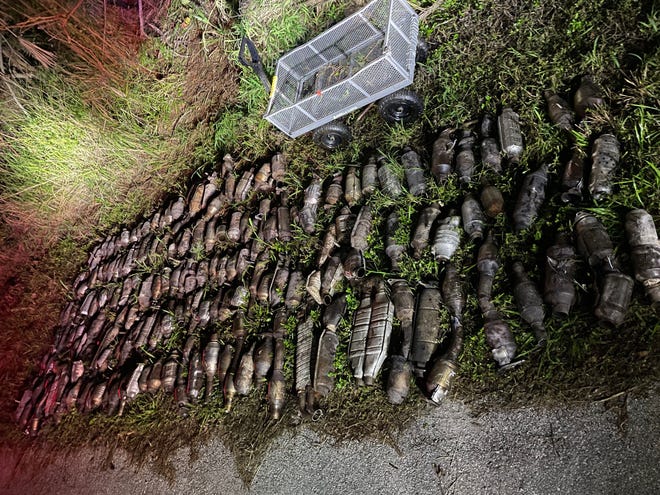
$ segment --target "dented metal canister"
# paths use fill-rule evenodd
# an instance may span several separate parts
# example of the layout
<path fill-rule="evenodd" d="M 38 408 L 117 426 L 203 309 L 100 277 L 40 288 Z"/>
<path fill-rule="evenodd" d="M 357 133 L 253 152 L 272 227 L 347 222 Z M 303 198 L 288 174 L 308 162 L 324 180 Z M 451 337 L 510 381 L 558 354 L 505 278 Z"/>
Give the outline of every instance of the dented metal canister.
<path fill-rule="evenodd" d="M 347 166 L 344 191 L 344 197 L 349 207 L 351 207 L 360 202 L 362 198 L 362 190 L 360 180 L 358 173 L 357 166 Z"/>
<path fill-rule="evenodd" d="M 442 302 L 442 297 L 440 289 L 430 285 L 422 288 L 418 295 L 415 316 L 415 323 L 411 357 L 413 363 L 415 368 L 415 374 L 421 377 L 431 357 L 444 337 L 441 333 L 441 326 L 440 313 Z"/>
<path fill-rule="evenodd" d="M 339 213 L 335 218 L 335 234 L 337 243 L 341 245 L 350 243 L 350 234 L 352 231 L 356 217 L 347 206 L 346 206 L 341 209 Z"/>
<path fill-rule="evenodd" d="M 457 266 L 453 263 L 450 262 L 445 269 L 445 274 L 441 288 L 442 290 L 442 296 L 444 304 L 448 307 L 453 317 L 461 319 L 466 302 L 466 296 L 464 288 L 458 272 Z"/>
<path fill-rule="evenodd" d="M 254 217 L 254 222 L 259 228 L 260 224 L 269 214 L 273 205 L 272 199 L 268 196 L 260 199 L 258 213 Z"/>
<path fill-rule="evenodd" d="M 561 196 L 562 202 L 576 204 L 582 200 L 582 190 L 584 183 L 584 160 L 586 155 L 583 149 L 576 145 L 572 149 L 572 154 L 565 166 L 562 177 L 562 187 L 564 191 Z"/>
<path fill-rule="evenodd" d="M 223 349 L 223 350 L 218 359 L 217 375 L 219 383 L 222 387 L 225 382 L 225 379 L 232 362 L 234 354 L 234 347 L 230 344 L 226 344 Z"/>
<path fill-rule="evenodd" d="M 240 222 L 243 215 L 243 210 L 236 210 L 232 212 L 227 231 L 227 236 L 229 241 L 233 243 L 239 242 L 241 230 L 240 229 Z"/>
<path fill-rule="evenodd" d="M 334 388 L 335 382 L 333 374 L 334 368 L 334 361 L 337 347 L 339 343 L 337 335 L 332 330 L 324 329 L 320 336 L 318 344 L 318 350 L 316 358 L 313 384 L 315 392 L 323 397 L 327 396 Z"/>
<path fill-rule="evenodd" d="M 176 201 L 173 202 L 170 209 L 170 213 L 171 217 L 170 222 L 177 221 L 182 218 L 185 213 L 185 201 L 183 197 L 179 196 Z"/>
<path fill-rule="evenodd" d="M 514 208 L 513 214 L 514 226 L 517 233 L 531 226 L 536 217 L 538 216 L 539 210 L 545 199 L 545 188 L 547 184 L 547 165 L 542 165 L 536 170 L 526 175 L 523 179 L 516 204 Z"/>
<path fill-rule="evenodd" d="M 387 160 L 383 155 L 378 158 L 379 169 L 378 167 L 378 178 L 383 192 L 393 198 L 396 198 L 401 195 L 403 191 L 399 177 L 395 173 L 387 162 Z"/>
<path fill-rule="evenodd" d="M 209 253 L 213 250 L 214 247 L 217 242 L 216 227 L 218 219 L 214 218 L 207 222 L 204 237 L 204 247 L 206 252 Z"/>
<path fill-rule="evenodd" d="M 253 299 L 257 299 L 257 294 L 262 278 L 268 267 L 269 260 L 269 255 L 264 250 L 258 257 L 254 265 L 251 278 L 248 287 L 250 294 Z"/>
<path fill-rule="evenodd" d="M 398 348 L 398 354 L 393 355 L 390 360 L 390 371 L 388 376 L 387 389 L 388 400 L 394 404 L 401 404 L 409 394 L 410 379 L 412 375 L 412 367 L 408 360 L 412 343 L 413 333 L 413 324 L 415 301 L 412 291 L 406 280 L 402 279 L 390 281 L 391 289 L 391 296 L 394 307 L 394 313 L 400 324 L 400 342 Z"/>
<path fill-rule="evenodd" d="M 624 322 L 628 307 L 631 300 L 634 282 L 632 277 L 616 271 L 612 271 L 604 274 L 600 279 L 598 296 L 594 312 L 594 314 L 598 320 L 616 327 L 620 326 Z"/>
<path fill-rule="evenodd" d="M 182 362 L 187 366 L 190 360 L 191 356 L 193 352 L 196 348 L 198 344 L 198 336 L 191 334 L 189 334 L 185 342 L 182 352 Z"/>
<path fill-rule="evenodd" d="M 234 397 L 237 393 L 237 387 L 235 383 L 235 379 L 240 365 L 245 337 L 245 313 L 240 309 L 233 320 L 232 327 L 232 332 L 235 342 L 235 351 L 230 365 L 225 376 L 224 386 L 223 390 L 224 392 L 226 411 L 228 412 L 232 409 Z M 252 372 L 250 372 L 250 381 L 252 376 Z"/>
<path fill-rule="evenodd" d="M 401 163 L 403 167 L 406 180 L 408 187 L 408 192 L 414 196 L 424 195 L 426 192 L 426 186 L 424 174 L 424 168 L 421 159 L 415 150 L 410 149 L 410 150 L 405 151 L 401 157 Z"/>
<path fill-rule="evenodd" d="M 323 298 L 321 294 L 322 279 L 320 270 L 313 270 L 308 276 L 306 281 L 305 288 L 307 292 L 313 299 L 317 304 L 323 304 Z M 326 272 L 330 273 L 327 269 Z"/>
<path fill-rule="evenodd" d="M 486 218 L 478 202 L 470 192 L 464 198 L 461 209 L 462 217 L 463 227 L 470 240 L 478 240 L 483 238 L 486 220 Z"/>
<path fill-rule="evenodd" d="M 104 394 L 107 389 L 108 383 L 106 380 L 101 380 L 97 383 L 96 383 L 90 394 L 88 403 L 86 401 L 86 411 L 89 412 L 98 409 L 101 405 Z M 45 399 L 43 406 L 44 407 L 43 414 L 44 416 L 48 416 L 46 408 L 46 404 L 48 401 L 48 395 L 46 395 Z M 42 416 L 41 414 L 37 414 L 36 417 Z"/>
<path fill-rule="evenodd" d="M 221 193 L 211 198 L 211 199 L 202 218 L 203 221 L 210 221 L 216 219 L 219 213 L 223 210 L 224 204 L 224 199 Z"/>
<path fill-rule="evenodd" d="M 645 209 L 633 209 L 628 212 L 626 216 L 625 228 L 629 245 L 634 248 L 640 246 L 658 243 L 658 235 L 653 218 Z"/>
<path fill-rule="evenodd" d="M 267 395 L 267 399 L 271 418 L 276 420 L 280 418 L 284 405 L 286 394 L 286 386 L 283 369 L 284 367 L 284 344 L 282 338 L 276 338 L 275 343 L 273 362 L 273 371 L 269 383 Z"/>
<path fill-rule="evenodd" d="M 265 272 L 261 278 L 256 294 L 256 301 L 264 305 L 268 305 L 270 302 L 272 279 L 273 276 L 271 272 Z"/>
<path fill-rule="evenodd" d="M 577 261 L 575 255 L 575 251 L 570 240 L 570 236 L 566 234 L 560 234 L 557 239 L 556 243 L 548 248 L 546 255 L 545 283 L 544 288 L 544 299 L 552 308 L 552 312 L 554 316 L 562 318 L 568 316 L 577 298 L 574 282 Z"/>
<path fill-rule="evenodd" d="M 305 279 L 301 271 L 296 269 L 291 271 L 287 285 L 287 288 L 285 298 L 285 306 L 289 309 L 295 309 L 301 304 L 305 291 Z"/>
<path fill-rule="evenodd" d="M 70 381 L 71 383 L 75 383 L 83 374 L 85 369 L 84 363 L 80 360 L 76 360 L 71 364 Z"/>
<path fill-rule="evenodd" d="M 320 296 L 323 304 L 329 304 L 344 278 L 344 268 L 341 259 L 337 256 L 333 256 L 328 261 L 322 275 L 320 291 Z M 309 282 L 308 280 L 308 292 L 310 291 Z"/>
<path fill-rule="evenodd" d="M 362 252 L 354 248 L 352 248 L 347 254 L 342 263 L 344 275 L 347 280 L 353 280 L 363 278 L 366 272 L 366 262 Z"/>
<path fill-rule="evenodd" d="M 253 343 L 251 347 L 244 353 L 240 360 L 240 362 L 234 378 L 234 384 L 237 394 L 245 396 L 248 395 L 252 387 L 254 371 L 255 369 L 254 357 L 255 343 Z"/>
<path fill-rule="evenodd" d="M 426 388 L 430 398 L 434 403 L 439 404 L 446 396 L 450 391 L 454 378 L 457 374 L 459 369 L 458 364 L 454 361 L 446 359 L 437 359 L 428 373 L 426 379 Z"/>
<path fill-rule="evenodd" d="M 390 360 L 390 370 L 386 389 L 389 402 L 393 404 L 401 404 L 409 394 L 410 383 L 410 379 L 412 375 L 412 367 L 406 358 L 401 355 L 393 355 Z"/>
<path fill-rule="evenodd" d="M 477 291 L 478 303 L 483 313 L 490 308 L 490 302 L 492 294 L 492 286 L 495 275 L 500 265 L 498 257 L 498 249 L 494 240 L 492 230 L 487 235 L 486 239 L 479 249 L 477 259 L 477 269 L 479 274 L 479 278 Z"/>
<path fill-rule="evenodd" d="M 258 346 L 256 346 L 254 353 L 254 382 L 258 385 L 266 381 L 266 378 L 272 366 L 274 353 L 274 340 L 272 335 L 264 335 Z"/>
<path fill-rule="evenodd" d="M 24 390 L 24 391 L 13 417 L 14 421 L 18 423 L 23 428 L 27 422 L 27 415 L 22 422 L 20 418 L 23 418 L 24 413 L 28 413 L 31 408 L 31 401 L 33 396 L 33 392 L 32 388 L 28 388 Z M 32 386 L 34 387 L 34 383 Z"/>
<path fill-rule="evenodd" d="M 525 271 L 521 262 L 517 261 L 512 265 L 513 279 L 513 293 L 522 319 L 529 324 L 533 331 L 538 345 L 545 345 L 547 338 L 547 333 L 544 324 L 545 313 L 541 296 L 536 286 L 530 279 Z"/>
<path fill-rule="evenodd" d="M 434 241 L 431 250 L 436 260 L 443 262 L 449 261 L 459 247 L 460 241 L 460 229 L 461 217 L 453 214 L 450 211 L 450 215 L 440 221 L 436 230 L 434 237 Z"/>
<path fill-rule="evenodd" d="M 62 369 L 50 386 L 50 387 L 44 408 L 44 416 L 49 417 L 54 414 L 59 403 L 63 397 L 65 390 L 69 383 L 69 376 L 66 370 Z M 107 385 L 104 391 L 107 391 Z"/>
<path fill-rule="evenodd" d="M 127 401 L 132 401 L 140 392 L 139 379 L 145 367 L 145 363 L 138 363 L 134 369 L 126 386 L 125 392 L 127 397 Z"/>
<path fill-rule="evenodd" d="M 331 255 L 338 246 L 336 235 L 336 227 L 335 223 L 331 223 L 328 227 L 325 234 L 321 247 L 318 252 L 317 263 L 318 266 L 322 266 Z"/>
<path fill-rule="evenodd" d="M 379 184 L 377 165 L 375 156 L 370 156 L 365 164 L 363 165 L 361 175 L 361 188 L 363 196 L 368 196 L 374 193 Z"/>
<path fill-rule="evenodd" d="M 383 279 L 379 279 L 374 289 L 371 314 L 365 348 L 365 352 L 363 378 L 365 384 L 369 386 L 373 385 L 375 379 L 382 367 L 386 358 L 391 335 L 394 313 L 394 306 L 387 293 L 385 283 Z"/>
<path fill-rule="evenodd" d="M 447 395 L 459 370 L 458 357 L 463 347 L 464 332 L 461 318 L 465 302 L 465 292 L 456 267 L 452 262 L 446 268 L 442 288 L 442 294 L 444 301 L 451 313 L 451 332 L 447 348 L 440 358 L 436 360 L 428 373 L 425 380 L 427 393 L 432 401 L 438 405 Z"/>
<path fill-rule="evenodd" d="M 495 137 L 497 122 L 494 116 L 489 113 L 485 113 L 480 121 L 479 130 L 479 135 L 481 139 L 480 144 L 480 154 L 482 165 L 496 173 L 500 173 L 502 169 L 502 155 L 497 141 Z"/>
<path fill-rule="evenodd" d="M 338 326 L 342 319 L 347 307 L 346 296 L 345 294 L 340 294 L 332 300 L 328 306 L 324 309 L 322 320 L 324 328 L 334 332 L 336 332 Z"/>
<path fill-rule="evenodd" d="M 153 275 L 150 275 L 142 281 L 138 295 L 138 303 L 141 310 L 145 310 L 150 306 L 151 296 L 151 287 L 153 279 Z M 94 316 L 99 307 L 97 297 L 98 295 L 96 291 L 90 291 L 86 296 L 78 311 L 81 316 Z"/>
<path fill-rule="evenodd" d="M 660 304 L 660 244 L 653 217 L 646 211 L 642 209 L 635 209 L 627 212 L 625 227 L 629 244 L 631 248 L 631 257 L 636 278 L 644 286 L 646 293 L 653 303 Z"/>
<path fill-rule="evenodd" d="M 279 256 L 274 275 L 273 274 L 272 284 L 270 288 L 270 302 L 271 306 L 276 307 L 280 305 L 284 300 L 285 296 L 285 292 L 291 271 L 290 272 L 291 259 L 289 255 L 284 256 Z"/>
<path fill-rule="evenodd" d="M 271 174 L 271 165 L 269 162 L 265 162 L 258 170 L 254 176 L 254 190 L 257 192 L 268 192 L 271 188 L 269 181 Z"/>
<path fill-rule="evenodd" d="M 485 168 L 487 168 L 498 174 L 502 172 L 502 157 L 497 140 L 493 137 L 485 137 L 480 142 L 480 155 L 481 161 Z"/>
<path fill-rule="evenodd" d="M 577 248 L 580 253 L 587 261 L 591 267 L 596 267 L 613 258 L 613 245 L 609 235 L 604 227 L 596 217 L 584 211 L 579 211 L 575 217 L 574 226 L 576 233 Z"/>
<path fill-rule="evenodd" d="M 428 247 L 430 240 L 430 232 L 433 225 L 440 212 L 440 208 L 438 203 L 432 203 L 432 204 L 423 209 L 418 219 L 411 243 L 411 247 L 413 248 L 413 256 L 418 259 L 422 256 L 424 250 Z"/>
<path fill-rule="evenodd" d="M 279 152 L 273 155 L 271 159 L 271 175 L 276 182 L 280 182 L 284 177 L 286 173 L 287 161 L 286 157 L 283 153 Z"/>
<path fill-rule="evenodd" d="M 615 172 L 619 162 L 620 156 L 620 144 L 616 137 L 612 134 L 602 134 L 595 140 L 592 151 L 592 163 L 588 188 L 593 199 L 598 200 L 602 199 L 612 193 L 612 184 Z"/>
<path fill-rule="evenodd" d="M 173 392 L 176 380 L 178 367 L 179 366 L 178 362 L 180 357 L 179 353 L 175 351 L 165 362 L 163 366 L 161 378 L 161 386 L 163 390 L 169 393 Z"/>
<path fill-rule="evenodd" d="M 265 243 L 269 243 L 273 241 L 278 239 L 279 236 L 278 227 L 277 209 L 272 214 L 267 216 L 265 220 L 261 223 L 260 228 L 260 234 L 261 238 Z"/>
<path fill-rule="evenodd" d="M 220 165 L 221 173 L 222 177 L 226 177 L 227 174 L 234 170 L 235 166 L 235 163 L 231 155 L 231 154 L 228 153 L 223 156 L 221 167 Z"/>
<path fill-rule="evenodd" d="M 453 171 L 453 165 L 456 141 L 453 136 L 453 129 L 444 129 L 434 142 L 431 163 L 431 172 L 433 176 L 438 183 L 443 183 Z"/>
<path fill-rule="evenodd" d="M 164 360 L 162 358 L 157 361 L 154 364 L 149 375 L 147 385 L 147 391 L 150 393 L 155 393 L 161 389 L 162 383 L 162 379 Z"/>
<path fill-rule="evenodd" d="M 224 186 L 222 195 L 226 204 L 234 203 L 235 197 L 235 192 L 237 180 L 236 174 L 232 171 L 231 171 L 225 175 Z"/>
<path fill-rule="evenodd" d="M 457 146 L 456 163 L 455 169 L 458 176 L 459 183 L 464 185 L 470 183 L 475 172 L 475 159 L 474 152 L 475 136 L 469 129 L 463 129 L 458 132 L 459 138 Z"/>
<path fill-rule="evenodd" d="M 291 241 L 292 237 L 291 226 L 291 213 L 290 209 L 287 204 L 286 199 L 283 194 L 279 208 L 278 206 L 276 211 L 277 221 L 277 238 L 283 242 L 287 242 Z"/>
<path fill-rule="evenodd" d="M 368 237 L 371 231 L 372 223 L 372 216 L 371 207 L 368 205 L 364 205 L 360 210 L 350 236 L 350 241 L 351 247 L 363 252 L 369 248 Z"/>
<path fill-rule="evenodd" d="M 402 337 L 400 348 L 400 354 L 407 359 L 409 355 L 413 337 L 413 326 L 415 306 L 415 299 L 411 288 L 405 279 L 398 279 L 391 282 L 391 297 L 394 305 L 395 317 L 400 321 Z"/>
<path fill-rule="evenodd" d="M 300 408 L 304 410 L 306 391 L 311 384 L 311 358 L 313 339 L 313 330 L 314 324 L 311 316 L 308 311 L 306 315 L 296 328 L 296 344 L 295 381 L 295 388 L 299 398 L 300 404 Z"/>
<path fill-rule="evenodd" d="M 521 157 L 523 152 L 523 139 L 520 124 L 519 116 L 512 108 L 508 107 L 503 109 L 502 113 L 498 117 L 498 133 L 501 148 L 510 162 L 515 164 L 519 163 Z"/>
<path fill-rule="evenodd" d="M 193 403 L 197 402 L 202 390 L 205 375 L 201 360 L 201 356 L 198 350 L 195 350 L 192 355 L 189 365 L 187 393 L 190 400 Z"/>
<path fill-rule="evenodd" d="M 253 169 L 245 170 L 237 184 L 235 192 L 235 200 L 239 202 L 247 199 L 252 191 L 254 186 L 254 173 Z"/>
<path fill-rule="evenodd" d="M 482 116 L 479 123 L 478 129 L 478 133 L 479 137 L 484 138 L 494 137 L 497 132 L 497 120 L 494 115 L 486 111 Z"/>
<path fill-rule="evenodd" d="M 238 284 L 235 289 L 229 303 L 233 308 L 245 308 L 248 303 L 250 298 L 250 294 L 249 289 L 244 285 Z"/>
<path fill-rule="evenodd" d="M 547 89 L 544 94 L 547 103 L 549 119 L 559 128 L 567 132 L 571 132 L 575 119 L 575 115 L 567 102 L 556 93 Z"/>
<path fill-rule="evenodd" d="M 496 186 L 488 184 L 484 186 L 481 192 L 480 199 L 486 215 L 491 218 L 495 218 L 504 211 L 504 199 L 500 190 Z"/>
<path fill-rule="evenodd" d="M 300 212 L 300 222 L 303 229 L 306 233 L 310 234 L 314 232 L 317 217 L 317 213 L 321 192 L 321 182 L 318 177 L 314 177 L 311 183 L 305 190 L 303 207 Z"/>
<path fill-rule="evenodd" d="M 108 386 L 103 400 L 102 409 L 108 416 L 115 415 L 118 413 L 120 407 L 122 390 L 122 382 L 121 384 L 122 377 L 115 373 L 108 382 Z M 62 402 L 56 413 L 55 422 L 58 423 L 61 416 L 65 413 L 66 407 Z"/>
<path fill-rule="evenodd" d="M 206 226 L 206 222 L 203 218 L 194 223 L 192 230 L 191 243 L 191 250 L 198 250 L 202 246 L 204 237 L 204 233 Z M 146 258 L 146 247 L 144 251 L 138 253 L 137 259 L 144 261 Z"/>
<path fill-rule="evenodd" d="M 336 205 L 339 202 L 343 195 L 342 179 L 343 179 L 341 172 L 337 172 L 333 177 L 326 191 L 324 202 L 324 209 L 330 209 Z"/>
<path fill-rule="evenodd" d="M 190 216 L 195 216 L 202 208 L 202 200 L 204 195 L 204 191 L 206 184 L 202 183 L 198 183 L 192 191 L 192 195 L 188 203 L 188 209 Z"/>
<path fill-rule="evenodd" d="M 491 350 L 493 357 L 500 367 L 510 364 L 515 356 L 517 348 L 513 335 L 508 324 L 504 321 L 496 310 L 493 307 L 484 313 L 484 329 L 487 343 Z"/>
<path fill-rule="evenodd" d="M 364 360 L 367 339 L 372 310 L 372 303 L 371 292 L 370 290 L 363 293 L 358 307 L 354 313 L 353 323 L 348 351 L 348 356 L 349 362 L 353 371 L 353 374 L 359 386 L 363 384 Z"/>

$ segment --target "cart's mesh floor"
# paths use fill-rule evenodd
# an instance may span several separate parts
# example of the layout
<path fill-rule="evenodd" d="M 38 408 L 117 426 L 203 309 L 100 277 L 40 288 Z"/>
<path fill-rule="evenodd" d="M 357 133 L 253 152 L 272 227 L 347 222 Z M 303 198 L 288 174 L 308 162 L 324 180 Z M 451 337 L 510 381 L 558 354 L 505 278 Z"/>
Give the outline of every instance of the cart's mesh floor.
<path fill-rule="evenodd" d="M 405 0 L 376 0 L 307 43 L 290 52 L 278 61 L 274 86 L 266 118 L 291 137 L 296 137 L 412 83 L 418 32 L 418 18 Z"/>

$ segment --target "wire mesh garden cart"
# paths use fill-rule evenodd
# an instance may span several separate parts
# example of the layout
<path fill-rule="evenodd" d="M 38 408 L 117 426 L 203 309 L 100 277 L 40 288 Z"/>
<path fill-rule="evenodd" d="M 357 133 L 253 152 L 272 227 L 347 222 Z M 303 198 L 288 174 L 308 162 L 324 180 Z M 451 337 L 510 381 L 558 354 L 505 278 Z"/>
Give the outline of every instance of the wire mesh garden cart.
<path fill-rule="evenodd" d="M 239 58 L 242 63 L 251 67 L 256 71 L 271 96 L 265 118 L 287 135 L 293 138 L 314 130 L 314 140 L 323 148 L 334 149 L 349 141 L 351 136 L 348 127 L 336 119 L 378 100 L 380 113 L 389 122 L 411 123 L 423 112 L 423 101 L 411 90 L 402 90 L 413 82 L 418 46 L 418 17 L 406 0 L 374 0 L 361 9 L 306 43 L 289 52 L 278 60 L 272 85 L 268 81 L 253 43 L 245 36 L 242 41 Z M 245 47 L 249 48 L 251 60 L 245 58 Z"/>

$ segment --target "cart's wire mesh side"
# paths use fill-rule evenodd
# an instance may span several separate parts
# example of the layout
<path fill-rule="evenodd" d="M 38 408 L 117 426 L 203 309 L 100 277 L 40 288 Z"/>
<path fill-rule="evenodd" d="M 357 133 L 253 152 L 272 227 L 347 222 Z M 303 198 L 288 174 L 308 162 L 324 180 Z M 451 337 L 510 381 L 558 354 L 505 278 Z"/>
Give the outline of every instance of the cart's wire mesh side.
<path fill-rule="evenodd" d="M 418 32 L 418 18 L 405 0 L 375 0 L 312 40 L 290 52 L 278 61 L 275 82 L 266 118 L 289 136 L 296 137 L 410 84 L 414 76 L 414 63 Z"/>

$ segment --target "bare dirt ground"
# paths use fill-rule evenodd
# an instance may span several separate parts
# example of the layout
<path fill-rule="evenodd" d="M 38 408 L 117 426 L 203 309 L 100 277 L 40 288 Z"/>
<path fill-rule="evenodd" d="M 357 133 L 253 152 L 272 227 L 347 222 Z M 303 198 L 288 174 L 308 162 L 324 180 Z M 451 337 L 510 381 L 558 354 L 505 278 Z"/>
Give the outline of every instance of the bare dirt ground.
<path fill-rule="evenodd" d="M 622 395 L 605 402 L 549 409 L 526 408 L 473 416 L 464 404 L 449 402 L 424 414 L 396 438 L 393 446 L 370 441 L 356 441 L 337 444 L 304 427 L 291 434 L 285 434 L 274 442 L 250 485 L 246 487 L 238 476 L 235 461 L 219 438 L 196 450 L 181 449 L 173 457 L 177 478 L 171 484 L 147 467 L 138 470 L 129 464 L 124 452 L 116 452 L 111 461 L 103 450 L 85 450 L 45 465 L 43 452 L 18 453 L 0 448 L 0 494 L 148 494 L 206 494 L 229 493 L 279 494 L 400 493 L 432 494 L 469 493 L 582 494 L 630 493 L 638 495 L 659 493 L 660 484 L 660 383 L 646 394 Z"/>

